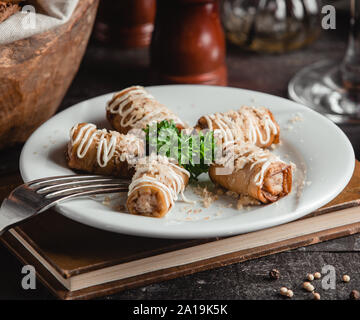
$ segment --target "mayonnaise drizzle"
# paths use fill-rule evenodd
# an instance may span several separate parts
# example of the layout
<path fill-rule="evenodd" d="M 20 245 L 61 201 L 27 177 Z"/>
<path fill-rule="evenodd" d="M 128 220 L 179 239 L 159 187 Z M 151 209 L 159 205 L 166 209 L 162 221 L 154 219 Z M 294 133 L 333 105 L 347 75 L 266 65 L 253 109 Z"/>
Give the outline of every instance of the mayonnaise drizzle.
<path fill-rule="evenodd" d="M 70 134 L 70 143 L 72 148 L 76 146 L 76 154 L 79 159 L 84 158 L 88 152 L 93 142 L 96 142 L 97 158 L 97 162 L 100 167 L 106 167 L 109 162 L 114 156 L 118 157 L 120 161 L 126 161 L 129 155 L 123 147 L 120 153 L 117 148 L 122 140 L 126 139 L 125 144 L 134 143 L 140 143 L 134 135 L 122 135 L 114 131 L 107 131 L 106 129 L 98 130 L 94 124 L 89 124 L 81 125 L 79 130 L 80 123 L 71 129 Z M 110 140 L 108 141 L 109 136 Z"/>
<path fill-rule="evenodd" d="M 258 108 L 243 106 L 237 111 L 231 111 L 223 113 L 216 113 L 204 116 L 209 130 L 218 131 L 225 142 L 237 140 L 242 140 L 245 142 L 249 142 L 253 144 L 260 142 L 261 145 L 269 145 L 272 134 L 278 134 L 278 129 L 276 125 L 272 120 L 266 108 Z M 261 128 L 264 128 L 265 132 L 263 135 Z M 218 129 L 214 130 L 214 126 L 218 127 Z"/>
<path fill-rule="evenodd" d="M 227 142 L 224 146 L 224 157 L 219 163 L 223 164 L 225 167 L 230 166 L 230 162 L 235 162 L 235 168 L 242 170 L 246 165 L 250 165 L 250 171 L 256 166 L 261 164 L 261 168 L 259 172 L 254 176 L 254 181 L 257 186 L 261 186 L 264 182 L 265 173 L 272 163 L 279 162 L 284 162 L 278 157 L 271 153 L 267 150 L 262 149 L 250 143 L 231 142 Z"/>
<path fill-rule="evenodd" d="M 190 177 L 190 175 L 188 171 L 178 166 L 169 159 L 165 157 L 152 155 L 142 159 L 136 164 L 136 172 L 130 185 L 128 194 L 129 196 L 136 190 L 143 187 L 157 186 L 159 190 L 163 195 L 166 202 L 167 208 L 171 207 L 178 198 L 178 194 L 180 193 L 184 202 L 189 202 L 183 194 L 185 187 L 185 182 L 182 173 Z M 150 174 L 156 175 L 155 177 L 148 175 Z"/>
<path fill-rule="evenodd" d="M 113 99 L 108 104 L 106 110 L 113 114 L 117 114 L 121 117 L 120 124 L 123 127 L 143 128 L 148 124 L 155 122 L 160 122 L 164 120 L 174 120 L 175 123 L 185 126 L 183 122 L 173 113 L 165 107 L 155 100 L 156 99 L 141 86 L 132 86 L 121 91 L 115 94 Z"/>

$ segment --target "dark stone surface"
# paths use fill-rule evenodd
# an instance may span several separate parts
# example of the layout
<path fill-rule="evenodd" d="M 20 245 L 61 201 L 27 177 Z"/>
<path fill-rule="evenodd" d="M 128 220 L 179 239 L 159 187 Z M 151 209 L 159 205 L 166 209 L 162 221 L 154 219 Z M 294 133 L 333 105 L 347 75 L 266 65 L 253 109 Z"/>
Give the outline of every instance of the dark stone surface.
<path fill-rule="evenodd" d="M 321 295 L 322 299 L 347 299 L 352 289 L 360 290 L 360 235 L 352 236 L 258 259 L 196 274 L 132 290 L 125 291 L 106 298 L 111 299 L 285 299 L 278 293 L 280 286 L 288 286 L 294 290 L 294 299 L 311 299 L 312 295 L 300 288 L 307 273 L 318 271 L 325 265 L 329 264 L 335 267 L 337 275 L 337 283 L 336 290 L 321 290 L 321 280 L 314 281 L 316 289 Z M 291 77 L 304 66 L 324 58 L 340 59 L 343 54 L 347 37 L 347 19 L 340 17 L 337 30 L 324 32 L 320 40 L 308 48 L 284 55 L 268 55 L 244 53 L 233 47 L 228 48 L 227 63 L 229 67 L 229 85 L 261 91 L 281 96 L 287 97 L 287 84 Z M 148 70 L 149 57 L 146 49 L 122 51 L 96 47 L 94 44 L 90 44 L 79 72 L 64 100 L 60 109 L 63 109 L 83 100 L 134 84 L 149 85 Z M 39 282 L 35 291 L 24 291 L 21 287 L 21 265 L 4 247 L 0 246 L 0 299 L 49 299 L 54 298 Z M 17 162 L 20 146 L 0 153 L 0 172 L 17 170 Z M 360 127 L 342 127 L 349 137 L 356 151 L 357 158 L 360 159 Z M 268 273 L 273 268 L 279 269 L 281 273 L 280 279 L 276 281 L 269 280 Z M 341 276 L 346 273 L 350 275 L 351 281 L 347 285 L 341 282 Z"/>
<path fill-rule="evenodd" d="M 334 266 L 336 271 L 336 289 L 322 290 L 321 279 L 312 282 L 322 299 L 348 299 L 351 290 L 360 290 L 360 276 L 359 269 L 360 257 L 359 248 L 360 238 L 356 236 L 346 238 L 349 243 L 358 242 L 357 250 L 353 251 L 352 246 L 341 248 L 344 250 L 336 250 L 316 245 L 303 250 L 290 251 L 258 259 L 203 272 L 164 282 L 154 284 L 141 288 L 126 291 L 103 298 L 112 300 L 119 299 L 245 299 L 287 299 L 279 294 L 280 287 L 285 286 L 292 289 L 294 293 L 293 299 L 312 299 L 312 295 L 301 288 L 307 273 L 320 272 L 323 266 L 328 265 Z M 21 265 L 5 248 L 0 247 L 1 262 L 0 267 L 0 299 L 51 299 L 54 297 L 38 282 L 37 289 L 25 291 L 21 287 Z M 281 273 L 279 280 L 270 280 L 267 272 L 276 267 Z M 350 275 L 351 279 L 349 283 L 343 283 L 340 278 L 345 274 Z M 335 240 L 326 243 L 330 245 L 335 243 L 339 240 Z"/>

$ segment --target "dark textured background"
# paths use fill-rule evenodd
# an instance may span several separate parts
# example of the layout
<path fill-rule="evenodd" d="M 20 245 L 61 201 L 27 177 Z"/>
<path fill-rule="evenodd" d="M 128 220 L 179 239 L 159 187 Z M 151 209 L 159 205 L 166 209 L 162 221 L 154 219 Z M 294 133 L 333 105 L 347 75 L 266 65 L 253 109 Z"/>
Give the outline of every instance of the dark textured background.
<path fill-rule="evenodd" d="M 109 299 L 284 299 L 277 293 L 280 286 L 287 286 L 293 289 L 295 294 L 294 299 L 312 299 L 311 294 L 302 290 L 301 285 L 306 274 L 310 272 L 320 271 L 323 266 L 329 264 L 336 268 L 337 276 L 337 290 L 322 291 L 319 280 L 314 283 L 323 299 L 347 299 L 352 288 L 360 291 L 360 234 L 335 240 L 312 246 L 196 274 L 165 282 L 123 292 L 105 298 Z M 287 97 L 287 84 L 292 76 L 304 66 L 324 58 L 340 59 L 343 54 L 347 38 L 348 19 L 340 14 L 337 23 L 337 30 L 324 32 L 319 41 L 308 48 L 295 52 L 282 55 L 268 55 L 245 53 L 234 47 L 228 47 L 227 61 L 229 72 L 229 86 L 245 88 L 260 91 L 280 96 Z M 135 84 L 150 85 L 148 78 L 148 69 L 149 59 L 147 49 L 123 51 L 112 49 L 102 48 L 91 41 L 78 74 L 59 109 L 63 109 L 83 100 Z M 0 246 L 0 299 L 53 299 L 52 295 L 38 282 L 36 290 L 24 291 L 21 287 L 21 265 L 4 247 Z M 0 152 L 0 173 L 6 171 L 17 170 L 17 160 L 21 146 Z M 349 137 L 354 147 L 358 159 L 360 159 L 360 126 L 342 128 Z M 277 281 L 270 281 L 267 274 L 273 267 L 281 271 L 281 279 Z M 351 281 L 347 284 L 342 283 L 340 279 L 345 272 L 351 276 Z"/>

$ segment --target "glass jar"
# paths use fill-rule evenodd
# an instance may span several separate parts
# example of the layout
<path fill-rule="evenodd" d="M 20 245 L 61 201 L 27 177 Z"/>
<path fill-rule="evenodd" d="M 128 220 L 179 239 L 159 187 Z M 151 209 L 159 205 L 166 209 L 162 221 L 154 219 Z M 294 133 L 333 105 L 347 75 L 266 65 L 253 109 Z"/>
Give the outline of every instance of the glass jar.
<path fill-rule="evenodd" d="M 243 48 L 254 51 L 274 53 L 280 53 L 300 48 L 314 41 L 320 33 L 321 29 L 320 17 L 321 7 L 321 0 L 222 0 L 221 7 L 222 20 L 226 35 L 229 41 Z"/>

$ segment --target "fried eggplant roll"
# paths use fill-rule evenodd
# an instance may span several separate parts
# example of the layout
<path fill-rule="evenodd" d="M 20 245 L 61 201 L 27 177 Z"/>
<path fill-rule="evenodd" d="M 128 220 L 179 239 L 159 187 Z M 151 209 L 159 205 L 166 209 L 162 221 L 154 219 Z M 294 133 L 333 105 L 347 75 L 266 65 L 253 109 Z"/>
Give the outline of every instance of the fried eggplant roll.
<path fill-rule="evenodd" d="M 259 147 L 265 148 L 278 143 L 280 138 L 280 130 L 279 126 L 275 120 L 273 114 L 267 109 L 263 107 L 259 108 L 244 106 L 236 111 L 231 110 L 223 113 L 216 113 L 203 116 L 198 120 L 196 128 L 214 130 L 215 135 L 225 143 L 238 140 L 247 143 L 251 143 Z"/>
<path fill-rule="evenodd" d="M 159 218 L 164 216 L 171 210 L 180 193 L 184 201 L 187 201 L 183 194 L 184 189 L 188 182 L 190 175 L 188 171 L 178 165 L 170 159 L 162 156 L 150 155 L 139 160 L 136 165 L 135 170 L 135 174 L 129 187 L 127 203 L 127 207 L 130 213 L 140 215 L 155 217 Z"/>
<path fill-rule="evenodd" d="M 70 140 L 68 144 L 67 156 L 68 164 L 70 168 L 103 175 L 109 175 L 126 178 L 131 178 L 134 173 L 134 166 L 137 159 L 144 156 L 145 149 L 143 140 L 131 134 L 125 135 L 115 131 L 109 131 L 105 129 L 97 129 L 94 124 L 86 123 L 81 123 L 74 126 L 70 132 Z"/>
<path fill-rule="evenodd" d="M 274 202 L 290 193 L 292 186 L 292 180 L 293 170 L 292 166 L 282 161 L 268 150 L 261 149 L 253 144 L 237 142 L 228 144 L 224 149 L 223 157 L 214 164 L 210 166 L 209 173 L 211 180 L 215 183 L 229 190 L 242 195 L 248 195 L 258 200 L 264 204 Z"/>
<path fill-rule="evenodd" d="M 114 94 L 113 98 L 108 103 L 106 108 L 108 120 L 114 129 L 124 134 L 128 133 L 131 129 L 144 129 L 149 124 L 156 122 L 160 122 L 164 120 L 173 120 L 179 129 L 185 128 L 185 124 L 181 121 L 179 117 L 163 105 L 161 104 L 141 86 L 132 86 Z"/>

